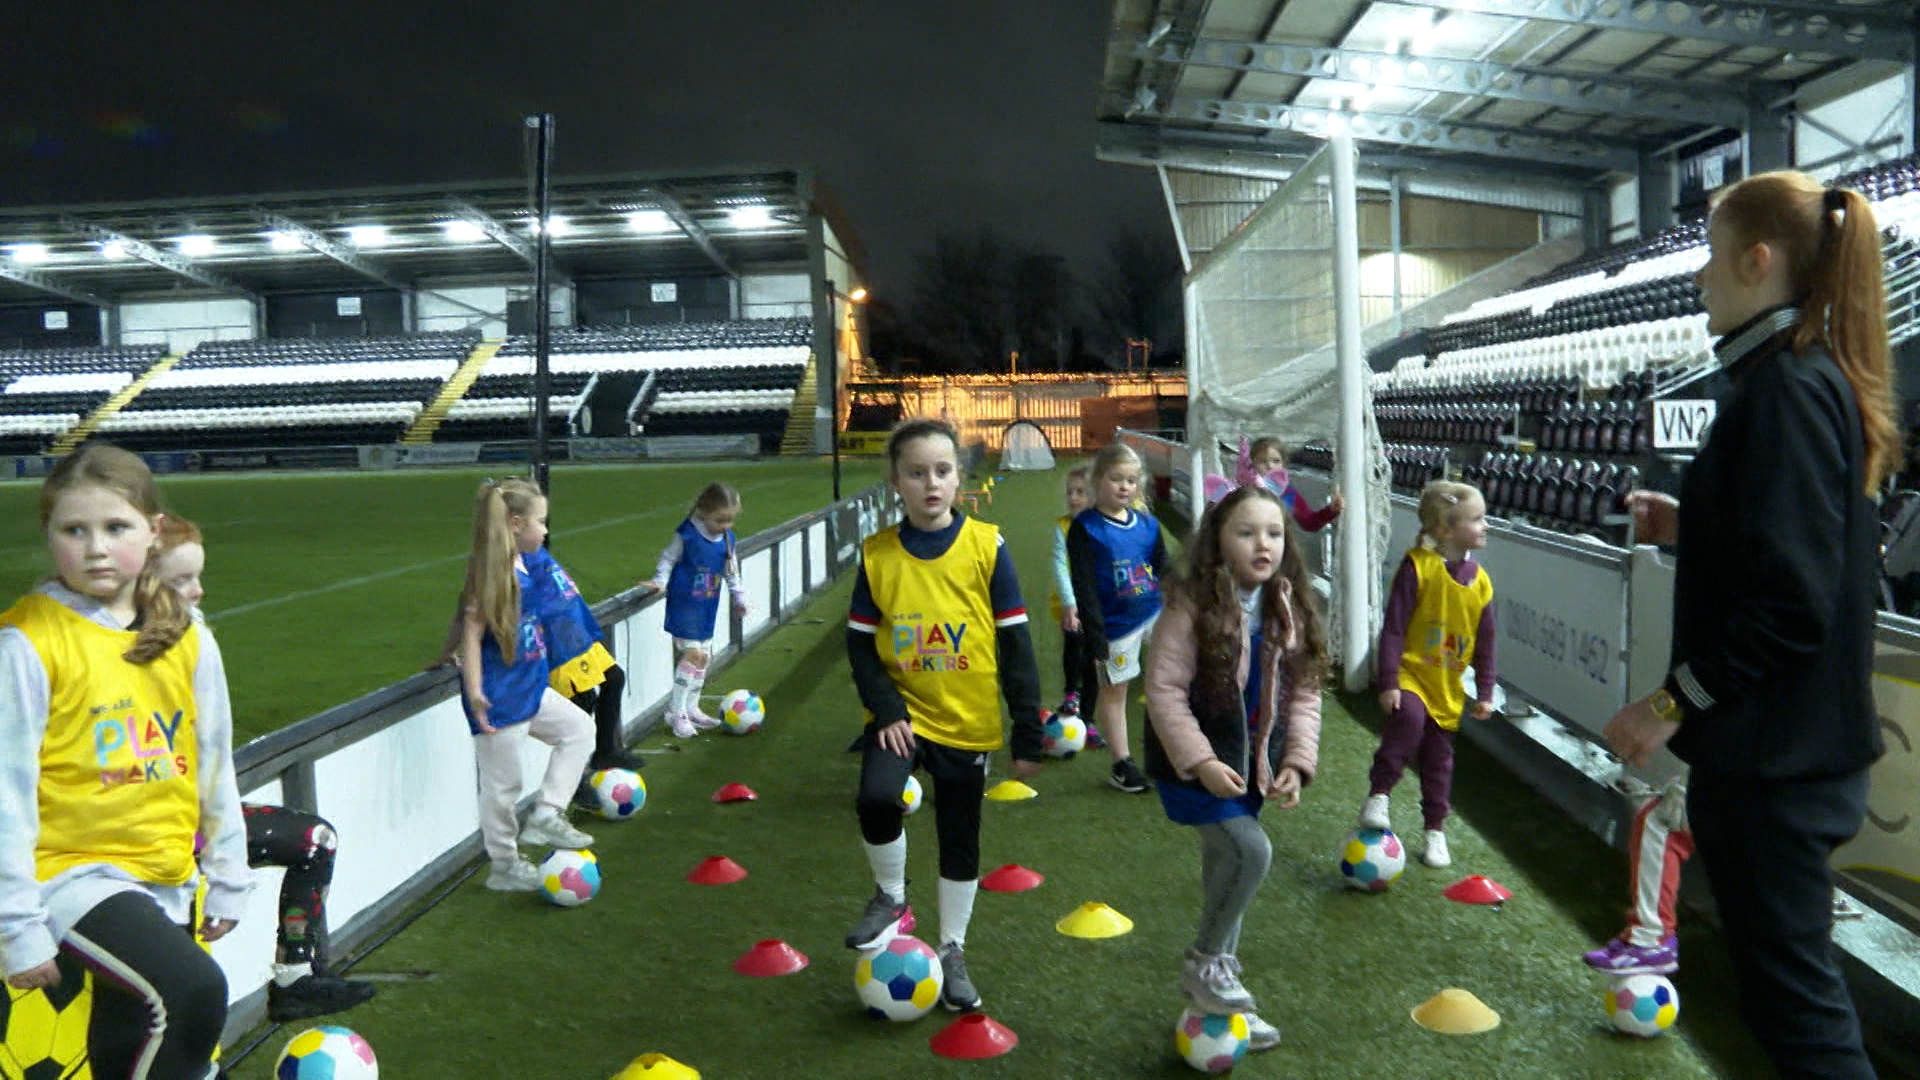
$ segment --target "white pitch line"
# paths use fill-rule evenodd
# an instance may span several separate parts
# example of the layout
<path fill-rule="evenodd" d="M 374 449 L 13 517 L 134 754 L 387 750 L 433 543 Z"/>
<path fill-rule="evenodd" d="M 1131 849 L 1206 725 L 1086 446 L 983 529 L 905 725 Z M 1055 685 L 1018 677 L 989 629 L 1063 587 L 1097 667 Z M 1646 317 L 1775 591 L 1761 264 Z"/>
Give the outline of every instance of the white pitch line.
<path fill-rule="evenodd" d="M 401 576 L 446 563 L 464 561 L 469 555 L 464 553 L 440 557 L 359 577 L 344 579 L 316 588 L 297 591 L 208 614 L 209 622 L 251 613 L 286 603 L 353 588 Z M 583 526 L 555 532 L 553 536 L 560 538 L 574 536 L 607 527 L 645 519 L 669 510 L 667 506 L 607 519 Z M 783 482 L 769 481 L 741 488 L 742 493 L 776 485 Z M 673 513 L 685 513 L 674 508 Z"/>

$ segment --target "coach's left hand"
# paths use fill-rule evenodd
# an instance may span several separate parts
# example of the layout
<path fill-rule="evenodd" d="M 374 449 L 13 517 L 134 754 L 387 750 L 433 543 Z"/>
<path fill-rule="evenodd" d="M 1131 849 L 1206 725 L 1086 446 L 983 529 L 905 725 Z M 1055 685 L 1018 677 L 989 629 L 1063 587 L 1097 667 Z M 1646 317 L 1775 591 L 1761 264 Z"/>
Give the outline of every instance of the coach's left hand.
<path fill-rule="evenodd" d="M 1637 767 L 1645 768 L 1654 753 L 1664 747 L 1681 726 L 1677 723 L 1661 719 L 1653 710 L 1648 700 L 1644 698 L 1627 705 L 1613 716 L 1603 730 L 1603 736 L 1616 755 Z"/>

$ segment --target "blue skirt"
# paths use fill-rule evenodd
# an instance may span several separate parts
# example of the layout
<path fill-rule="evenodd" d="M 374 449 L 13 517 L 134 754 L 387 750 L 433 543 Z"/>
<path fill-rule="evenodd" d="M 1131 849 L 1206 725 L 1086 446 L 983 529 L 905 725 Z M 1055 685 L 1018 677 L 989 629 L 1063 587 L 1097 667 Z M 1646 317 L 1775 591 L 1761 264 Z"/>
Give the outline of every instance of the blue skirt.
<path fill-rule="evenodd" d="M 1156 786 L 1166 815 L 1173 823 L 1192 826 L 1217 823 L 1233 818 L 1246 816 L 1259 817 L 1264 800 L 1260 795 L 1251 791 L 1243 795 L 1231 798 L 1221 798 L 1204 789 L 1177 783 L 1159 782 Z"/>

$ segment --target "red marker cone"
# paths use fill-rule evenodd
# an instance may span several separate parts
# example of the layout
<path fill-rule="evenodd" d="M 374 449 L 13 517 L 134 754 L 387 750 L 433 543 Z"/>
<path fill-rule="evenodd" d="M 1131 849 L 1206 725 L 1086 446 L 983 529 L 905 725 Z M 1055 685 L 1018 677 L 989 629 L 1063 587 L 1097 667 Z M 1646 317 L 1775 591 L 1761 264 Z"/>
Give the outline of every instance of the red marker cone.
<path fill-rule="evenodd" d="M 1471 875 L 1444 890 L 1443 895 L 1450 900 L 1463 903 L 1498 905 L 1513 896 L 1512 891 L 1483 875 Z"/>
<path fill-rule="evenodd" d="M 754 790 L 743 784 L 735 782 L 726 784 L 717 790 L 711 797 L 714 803 L 725 803 L 749 801 L 756 801 L 759 797 Z"/>
<path fill-rule="evenodd" d="M 741 974 L 753 977 L 775 977 L 796 973 L 809 965 L 808 957 L 779 939 L 771 939 L 758 942 L 732 964 L 733 969 Z"/>
<path fill-rule="evenodd" d="M 738 864 L 725 856 L 714 856 L 704 860 L 688 874 L 687 880 L 692 883 L 702 885 L 722 885 L 736 882 L 748 876 L 748 872 Z"/>
<path fill-rule="evenodd" d="M 929 1046 L 936 1055 L 953 1059 L 969 1060 L 995 1057 L 1011 1051 L 1018 1043 L 1018 1036 L 1008 1028 L 982 1013 L 969 1013 L 960 1017 L 929 1040 Z"/>
<path fill-rule="evenodd" d="M 980 878 L 980 887 L 990 891 L 1007 892 L 1019 892 L 1031 889 L 1044 882 L 1044 876 L 1034 871 L 1015 864 L 1007 864 Z"/>

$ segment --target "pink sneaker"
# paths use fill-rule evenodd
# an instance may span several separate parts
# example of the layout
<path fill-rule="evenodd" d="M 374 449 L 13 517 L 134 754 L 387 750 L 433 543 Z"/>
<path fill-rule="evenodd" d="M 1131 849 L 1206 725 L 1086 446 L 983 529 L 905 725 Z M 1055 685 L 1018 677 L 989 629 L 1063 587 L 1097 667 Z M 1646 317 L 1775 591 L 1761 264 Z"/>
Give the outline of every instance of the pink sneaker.
<path fill-rule="evenodd" d="M 1634 945 L 1625 935 L 1611 940 L 1604 947 L 1585 953 L 1582 960 L 1589 966 L 1606 974 L 1618 976 L 1638 974 L 1670 974 L 1678 969 L 1677 938 L 1668 935 L 1658 946 L 1646 947 Z"/>
<path fill-rule="evenodd" d="M 666 714 L 666 722 L 673 735 L 680 738 L 690 738 L 695 736 L 697 732 L 687 713 L 683 711 L 676 711 Z"/>
<path fill-rule="evenodd" d="M 685 715 L 692 727 L 701 730 L 710 730 L 719 726 L 721 722 L 717 719 L 709 716 L 700 710 L 698 705 L 691 706 Z"/>

